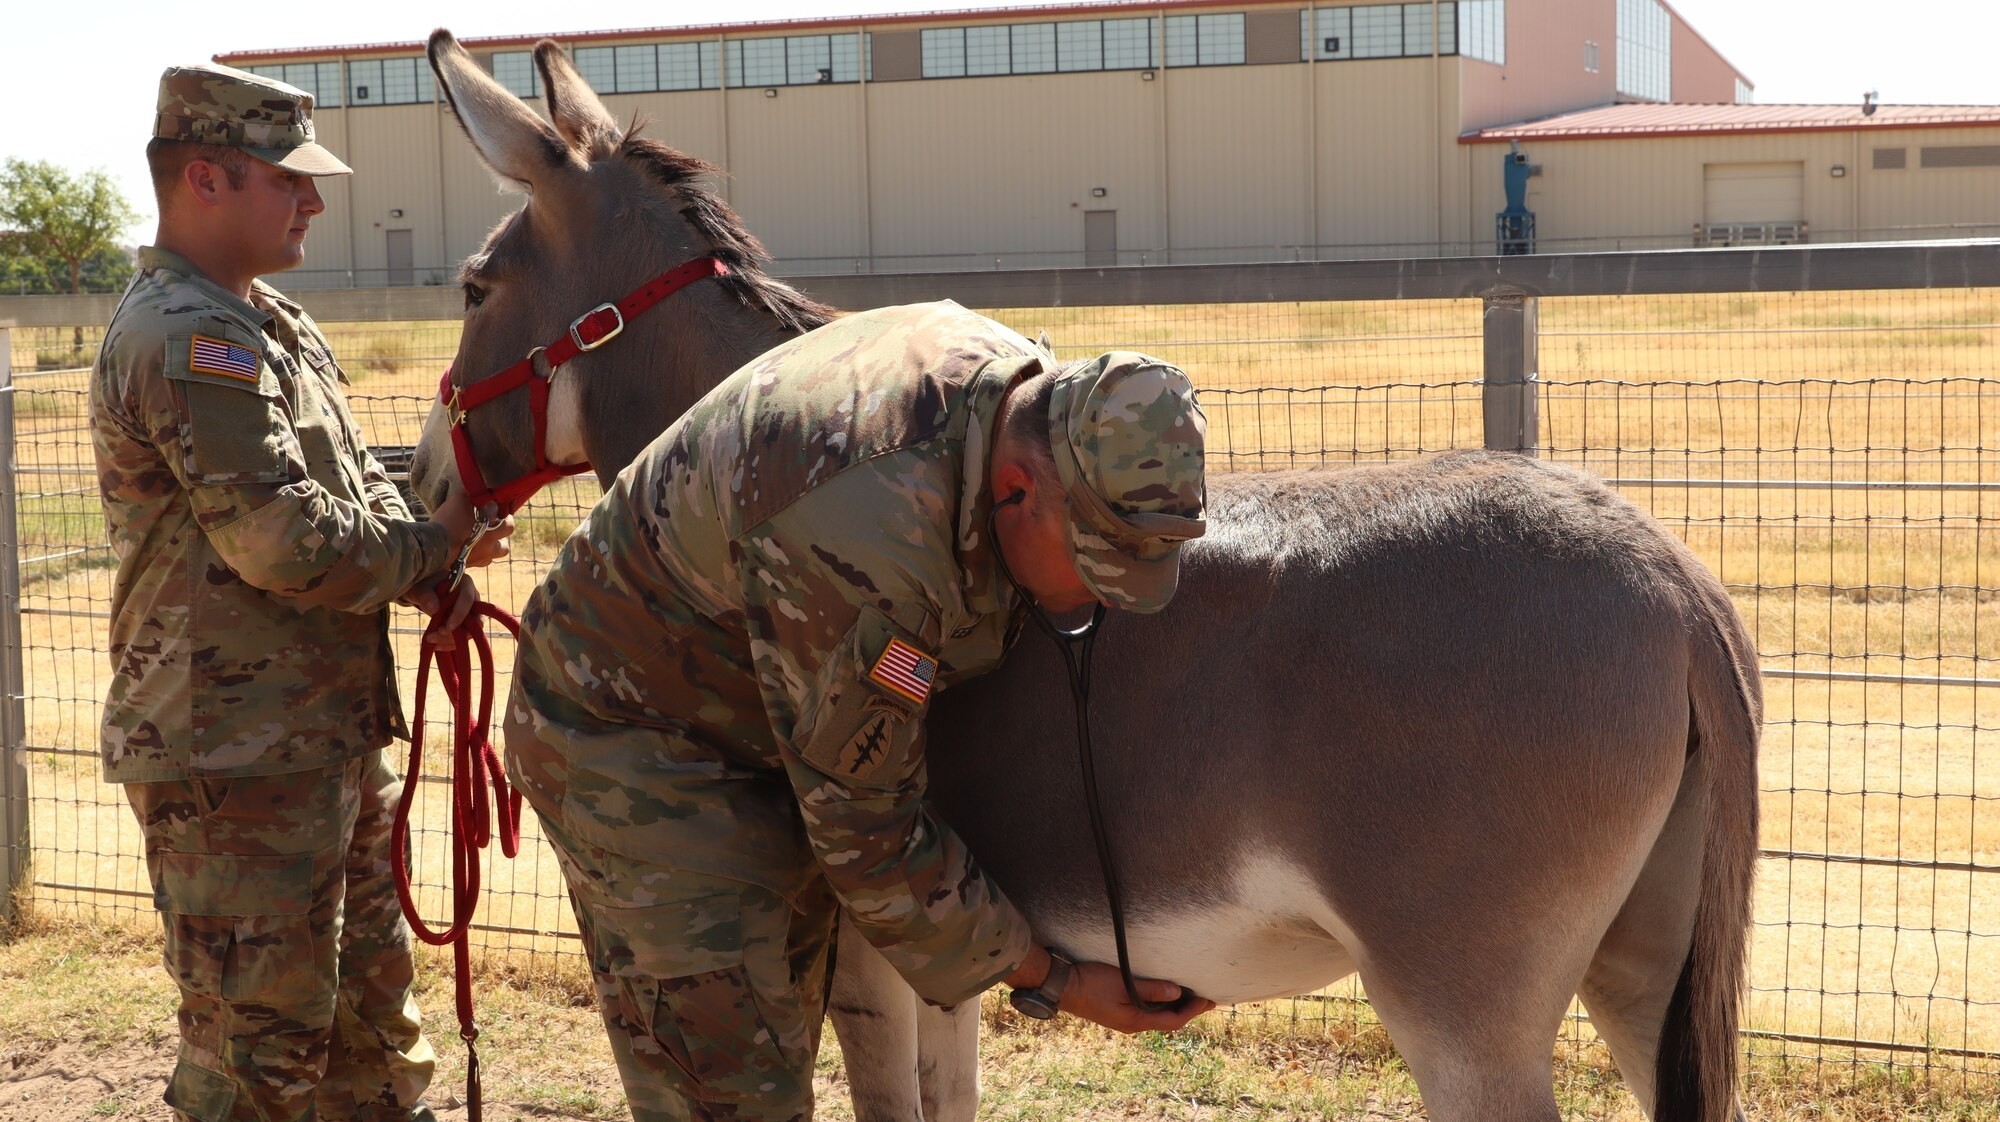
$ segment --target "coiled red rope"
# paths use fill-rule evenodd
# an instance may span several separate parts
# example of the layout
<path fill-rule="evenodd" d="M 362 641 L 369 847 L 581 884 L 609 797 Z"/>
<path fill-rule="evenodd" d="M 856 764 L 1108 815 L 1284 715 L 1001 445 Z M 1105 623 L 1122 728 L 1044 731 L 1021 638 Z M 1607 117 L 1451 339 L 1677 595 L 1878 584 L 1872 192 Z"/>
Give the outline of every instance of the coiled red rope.
<path fill-rule="evenodd" d="M 461 1037 L 466 1044 L 468 1122 L 482 1121 L 479 1063 L 474 1043 L 479 1035 L 473 1012 L 468 935 L 479 898 L 481 869 L 478 851 L 489 845 L 496 817 L 502 855 L 512 859 L 520 849 L 521 794 L 511 790 L 490 737 L 495 685 L 493 651 L 483 620 L 496 621 L 518 639 L 519 620 L 497 606 L 482 600 L 453 632 L 454 644 L 448 649 L 434 650 L 429 641 L 438 631 L 442 615 L 433 617 L 420 655 L 410 751 L 403 792 L 394 815 L 391 840 L 396 888 L 404 915 L 415 935 L 429 945 L 453 947 L 456 1007 Z M 421 919 L 413 897 L 408 860 L 409 815 L 422 773 L 426 696 L 434 664 L 452 714 L 451 919 L 444 931 L 434 930 Z M 449 611 L 454 597 L 449 589 L 439 588 L 440 613 Z M 475 668 L 480 689 L 475 700 L 472 691 Z"/>

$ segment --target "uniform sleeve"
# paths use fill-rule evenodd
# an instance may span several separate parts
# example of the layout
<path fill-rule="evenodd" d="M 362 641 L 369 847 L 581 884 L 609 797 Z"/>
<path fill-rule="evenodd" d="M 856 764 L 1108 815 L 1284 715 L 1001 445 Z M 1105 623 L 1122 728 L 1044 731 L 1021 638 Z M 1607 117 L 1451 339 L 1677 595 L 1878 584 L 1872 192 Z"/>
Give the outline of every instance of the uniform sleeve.
<path fill-rule="evenodd" d="M 414 517 L 404 499 L 401 491 L 390 478 L 387 471 L 371 451 L 364 446 L 361 451 L 363 481 L 369 509 L 382 517 L 397 521 L 413 521 Z"/>
<path fill-rule="evenodd" d="M 782 517 L 744 539 L 740 555 L 753 632 L 769 638 L 751 645 L 778 741 L 816 859 L 857 926 L 922 997 L 942 1005 L 963 1001 L 992 986 L 1019 965 L 1031 947 L 1030 925 L 980 867 L 959 837 L 926 809 L 924 755 L 928 682 L 934 678 L 938 623 L 923 607 L 926 593 L 898 565 L 866 570 L 842 550 L 869 530 L 836 536 Z M 948 544 L 938 556 L 950 562 Z"/>
<path fill-rule="evenodd" d="M 305 606 L 356 612 L 376 611 L 446 565 L 449 543 L 443 527 L 391 516 L 332 495 L 308 475 L 287 403 L 269 366 L 256 357 L 234 356 L 246 371 L 254 363 L 256 375 L 195 370 L 191 356 L 192 336 L 169 336 L 158 371 L 132 371 L 125 380 L 150 428 L 163 436 L 162 456 L 188 494 L 195 519 L 222 560 L 245 582 Z"/>

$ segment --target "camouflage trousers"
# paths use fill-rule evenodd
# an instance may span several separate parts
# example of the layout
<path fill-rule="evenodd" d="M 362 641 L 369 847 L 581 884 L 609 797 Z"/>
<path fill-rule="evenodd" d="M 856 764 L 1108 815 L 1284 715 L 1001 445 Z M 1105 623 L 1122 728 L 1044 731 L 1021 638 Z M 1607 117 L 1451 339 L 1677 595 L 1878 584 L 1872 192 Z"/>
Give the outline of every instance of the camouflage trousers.
<path fill-rule="evenodd" d="M 164 962 L 181 989 L 179 1058 L 165 1097 L 182 1122 L 289 1122 L 299 1120 L 375 1122 L 430 1117 L 418 1102 L 430 1082 L 435 1056 L 419 1029 L 409 937 L 394 890 L 389 828 L 402 783 L 379 751 L 330 767 L 283 775 L 127 784 L 124 789 L 143 830 L 147 864 L 166 935 Z"/>
<path fill-rule="evenodd" d="M 597 988 L 599 1004 L 634 1122 L 804 1122 L 813 1116 L 813 1067 L 823 1023 L 837 901 L 824 881 L 816 878 L 791 903 L 774 891 L 745 882 L 674 867 L 669 860 L 677 845 L 659 845 L 671 825 L 654 821 L 643 833 L 647 841 L 620 852 L 582 839 L 565 819 L 563 784 L 573 774 L 548 741 L 526 736 L 518 724 L 508 730 L 508 770 L 536 812 L 565 876 Z M 586 824 L 596 838 L 617 832 L 619 822 Z M 632 730 L 634 741 L 662 735 L 654 730 Z M 696 822 L 687 843 L 700 844 L 702 835 Z M 580 813 L 572 799 L 567 814 Z"/>

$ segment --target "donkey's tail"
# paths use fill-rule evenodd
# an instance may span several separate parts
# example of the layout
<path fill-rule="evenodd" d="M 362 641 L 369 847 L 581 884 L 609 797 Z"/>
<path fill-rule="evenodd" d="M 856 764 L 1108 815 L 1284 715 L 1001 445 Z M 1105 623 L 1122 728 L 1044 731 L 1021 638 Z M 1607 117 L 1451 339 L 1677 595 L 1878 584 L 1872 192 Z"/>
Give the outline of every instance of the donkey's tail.
<path fill-rule="evenodd" d="M 1761 688 L 1754 647 L 1723 587 L 1691 558 L 1697 632 L 1689 685 L 1693 728 L 1689 765 L 1702 768 L 1706 783 L 1700 895 L 1690 947 L 1665 1017 L 1657 1060 L 1655 1122 L 1729 1122 L 1737 1116 L 1736 1104 L 1739 1045 L 1737 1031 L 1750 921 L 1751 882 L 1758 855 L 1757 755 L 1762 716 Z"/>

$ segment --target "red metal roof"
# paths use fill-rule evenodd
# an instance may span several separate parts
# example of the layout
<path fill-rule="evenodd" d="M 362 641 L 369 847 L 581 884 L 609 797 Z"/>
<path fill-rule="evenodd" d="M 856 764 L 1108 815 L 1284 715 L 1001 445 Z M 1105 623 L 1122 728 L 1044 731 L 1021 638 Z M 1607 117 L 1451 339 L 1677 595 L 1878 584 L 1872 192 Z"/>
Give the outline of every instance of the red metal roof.
<path fill-rule="evenodd" d="M 1636 103 L 1605 106 L 1518 124 L 1498 126 L 1462 135 L 1461 143 L 1495 143 L 1519 140 L 1597 139 L 1855 130 L 2000 126 L 2000 105 L 1877 105 L 1872 114 L 1864 114 L 1859 105 L 1803 105 Z"/>
<path fill-rule="evenodd" d="M 462 38 L 461 43 L 469 49 L 530 48 L 545 37 L 567 45 L 624 40 L 732 36 L 917 23 L 939 23 L 972 20 L 1018 22 L 1024 17 L 1145 15 L 1165 9 L 1243 7 L 1243 0 L 1101 0 L 1095 3 L 1056 3 L 1010 7 L 813 18 L 762 22 L 660 26 L 626 29 Z M 251 65 L 276 61 L 378 54 L 422 54 L 426 48 L 424 40 L 225 52 L 214 56 L 214 60 L 228 65 Z"/>

